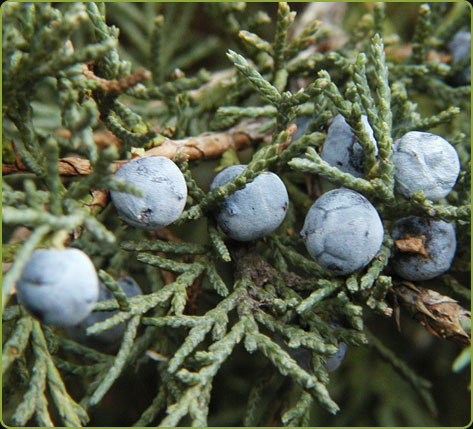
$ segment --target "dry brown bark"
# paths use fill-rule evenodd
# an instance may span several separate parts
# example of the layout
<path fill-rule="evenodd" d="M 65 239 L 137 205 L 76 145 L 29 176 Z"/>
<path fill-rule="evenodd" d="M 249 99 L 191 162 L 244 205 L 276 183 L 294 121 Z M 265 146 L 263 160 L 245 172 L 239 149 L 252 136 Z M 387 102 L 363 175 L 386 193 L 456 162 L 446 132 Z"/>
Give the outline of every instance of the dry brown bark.
<path fill-rule="evenodd" d="M 262 139 L 266 136 L 257 130 L 261 125 L 261 120 L 246 120 L 241 122 L 236 126 L 224 132 L 209 132 L 196 137 L 191 137 L 179 140 L 175 140 L 167 138 L 158 146 L 151 148 L 144 152 L 142 156 L 163 156 L 173 159 L 177 154 L 181 154 L 190 159 L 211 158 L 219 156 L 228 149 L 232 148 L 238 151 L 247 147 L 254 141 Z M 66 157 L 59 159 L 59 174 L 63 176 L 69 176 L 86 175 L 92 173 L 92 168 L 89 160 L 77 157 Z M 2 163 L 2 173 L 5 175 L 20 172 L 28 172 L 27 168 L 19 159 L 13 164 L 6 164 Z M 114 163 L 118 169 L 121 164 L 128 162 L 128 160 L 121 160 Z M 97 133 L 97 137 L 103 145 L 103 133 Z M 65 130 L 61 130 L 62 135 L 66 136 Z M 112 140 L 110 144 L 115 144 Z"/>

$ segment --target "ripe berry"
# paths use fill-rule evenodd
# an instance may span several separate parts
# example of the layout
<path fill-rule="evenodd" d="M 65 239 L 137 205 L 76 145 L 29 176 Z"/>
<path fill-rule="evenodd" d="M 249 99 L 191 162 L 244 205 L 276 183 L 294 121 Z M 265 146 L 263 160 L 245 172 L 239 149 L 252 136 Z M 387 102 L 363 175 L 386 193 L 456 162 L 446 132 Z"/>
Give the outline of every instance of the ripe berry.
<path fill-rule="evenodd" d="M 452 56 L 453 62 L 456 63 L 469 55 L 471 50 L 471 32 L 464 30 L 459 30 L 455 35 L 448 45 L 450 49 Z M 471 80 L 471 65 L 463 69 L 456 78 L 459 84 L 470 84 Z"/>
<path fill-rule="evenodd" d="M 333 356 L 328 359 L 325 365 L 328 372 L 333 372 L 337 370 L 339 368 L 343 361 L 345 357 L 347 349 L 347 345 L 346 344 L 342 342 L 338 344 L 338 351 Z"/>
<path fill-rule="evenodd" d="M 456 237 L 453 225 L 443 221 L 439 221 L 427 218 L 411 216 L 406 218 L 401 219 L 394 223 L 392 230 L 392 238 L 397 241 L 396 251 L 392 260 L 392 266 L 397 274 L 407 280 L 426 280 L 434 278 L 444 273 L 449 269 L 454 257 L 456 248 Z M 402 243 L 407 243 L 410 241 L 416 245 L 406 246 L 402 246 Z"/>
<path fill-rule="evenodd" d="M 449 194 L 456 182 L 460 171 L 460 163 L 458 155 L 455 149 L 448 141 L 437 135 L 424 132 L 410 131 L 395 143 L 393 159 L 395 170 L 396 189 L 407 198 L 422 190 L 427 198 L 433 201 L 438 201 Z"/>
<path fill-rule="evenodd" d="M 363 166 L 363 156 L 362 149 L 349 125 L 341 114 L 338 114 L 333 120 L 328 129 L 327 137 L 326 137 L 321 155 L 322 159 L 344 172 L 351 174 L 356 177 L 361 177 L 364 175 Z M 362 114 L 362 122 L 365 130 L 374 142 L 374 138 L 373 131 L 366 116 Z"/>
<path fill-rule="evenodd" d="M 303 115 L 296 117 L 293 122 L 297 127 L 297 131 L 296 132 L 292 137 L 291 141 L 295 141 L 304 135 L 304 134 L 308 128 L 313 118 L 309 115 Z"/>
<path fill-rule="evenodd" d="M 228 236 L 239 241 L 246 241 L 258 239 L 273 232 L 284 220 L 289 203 L 287 191 L 283 182 L 276 174 L 269 172 L 263 172 L 243 188 L 230 195 L 219 207 L 216 217 L 219 225 Z M 215 177 L 211 185 L 211 189 L 225 184 L 244 171 L 246 165 L 235 165 L 226 168 Z"/>
<path fill-rule="evenodd" d="M 384 232 L 383 225 L 377 211 L 364 196 L 354 191 L 345 188 L 341 188 L 327 192 L 317 199 L 307 214 L 301 234 L 309 253 L 321 266 L 341 275 L 349 274 L 367 265 L 379 250 L 382 244 Z"/>
<path fill-rule="evenodd" d="M 125 163 L 114 175 L 134 185 L 145 193 L 145 197 L 138 197 L 127 193 L 112 191 L 111 197 L 119 215 L 127 223 L 137 228 L 150 230 L 155 229 L 160 229 L 172 223 L 179 218 L 185 206 L 187 194 L 187 188 L 184 176 L 174 162 L 164 156 L 155 156 L 135 159 Z"/>
<path fill-rule="evenodd" d="M 124 322 L 110 329 L 93 335 L 86 335 L 86 329 L 94 324 L 105 320 L 118 313 L 118 310 L 105 312 L 93 312 L 78 324 L 73 326 L 67 327 L 65 331 L 68 337 L 75 341 L 90 347 L 113 347 L 119 341 L 123 334 L 125 327 Z M 124 277 L 116 281 L 127 297 L 131 297 L 143 294 L 138 284 L 131 277 Z M 104 301 L 113 299 L 113 295 L 111 291 L 105 287 L 101 282 L 98 301 Z"/>
<path fill-rule="evenodd" d="M 79 249 L 70 248 L 68 249 L 42 249 L 34 251 L 29 261 L 26 265 L 16 286 L 19 302 L 35 317 L 45 324 L 63 327 L 77 324 L 88 316 L 99 295 L 99 283 L 94 265 L 87 255 Z"/>

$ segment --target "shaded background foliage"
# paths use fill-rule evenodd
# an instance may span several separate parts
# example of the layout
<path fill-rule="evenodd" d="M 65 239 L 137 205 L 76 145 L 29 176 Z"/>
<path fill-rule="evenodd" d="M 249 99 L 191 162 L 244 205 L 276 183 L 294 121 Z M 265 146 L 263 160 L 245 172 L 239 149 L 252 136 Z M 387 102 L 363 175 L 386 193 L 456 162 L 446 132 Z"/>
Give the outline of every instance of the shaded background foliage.
<path fill-rule="evenodd" d="M 53 198 L 25 186 L 30 179 L 39 190 L 62 190 L 54 180 L 56 159 L 78 153 L 104 169 L 86 183 L 86 176 L 63 179 L 63 184 L 82 205 L 93 202 L 89 190 L 116 187 L 107 168 L 112 160 L 130 158 L 130 148 L 159 145 L 161 136 L 177 139 L 230 128 L 248 113 L 217 110 L 225 106 L 270 108 L 241 73 L 229 83 L 230 90 L 217 86 L 195 100 L 189 93 L 199 89 L 218 71 L 232 67 L 227 54 L 228 48 L 252 60 L 267 80 L 272 64 L 250 43 L 246 43 L 238 35 L 241 30 L 252 30 L 263 40 L 273 41 L 279 9 L 276 3 L 227 4 L 169 3 L 106 3 L 87 15 L 78 4 L 53 3 L 52 10 L 61 11 L 58 21 L 79 16 L 80 25 L 65 24 L 65 32 L 78 54 L 97 42 L 90 53 L 55 71 L 51 63 L 36 80 L 19 69 L 17 76 L 11 72 L 14 62 L 4 62 L 4 83 L 19 82 L 3 89 L 3 163 L 12 164 L 18 154 L 31 172 L 18 172 L 4 177 L 4 206 L 25 210 L 24 195 L 35 195 L 40 204 L 53 202 Z M 349 73 L 345 67 L 354 62 L 358 51 L 369 52 L 373 33 L 381 30 L 390 66 L 390 84 L 402 81 L 421 118 L 434 118 L 426 129 L 455 140 L 465 173 L 469 178 L 470 89 L 455 82 L 455 65 L 451 65 L 447 44 L 454 28 L 470 25 L 470 8 L 464 4 L 430 4 L 436 37 L 432 42 L 418 23 L 421 4 L 386 3 L 385 8 L 369 3 L 348 3 L 338 21 L 335 12 L 320 19 L 331 25 L 327 35 L 318 34 L 315 62 L 299 67 L 282 87 L 295 93 L 301 83 L 305 86 L 317 79 L 319 69 L 329 70 L 331 80 L 345 93 Z M 363 344 L 358 332 L 346 323 L 346 331 L 360 347 L 351 345 L 342 366 L 329 376 L 328 391 L 341 410 L 335 416 L 315 402 L 303 416 L 290 422 L 296 425 L 325 426 L 458 426 L 467 424 L 470 418 L 469 366 L 453 371 L 452 366 L 463 347 L 434 337 L 416 322 L 403 315 L 401 332 L 397 331 L 393 321 L 364 305 L 363 324 L 369 332 L 420 376 L 432 382 L 431 391 L 439 413 L 433 414 L 418 392 L 378 354 L 379 348 Z M 100 371 L 93 369 L 89 359 L 110 363 L 113 358 L 98 353 L 81 356 L 81 349 L 64 345 L 60 331 L 44 328 L 45 342 L 71 397 L 86 408 L 93 426 L 129 426 L 137 422 L 156 397 L 159 386 L 170 382 L 164 378 L 166 364 L 143 352 L 153 348 L 171 358 L 188 333 L 188 327 L 160 327 L 154 337 L 143 323 L 137 330 L 137 350 L 141 351 L 95 407 L 83 402 Z M 241 426 L 246 413 L 254 425 L 281 425 L 281 415 L 298 401 L 302 390 L 290 377 L 280 376 L 260 350 L 249 355 L 241 342 L 221 366 L 212 384 L 208 426 Z M 75 236 L 71 245 L 85 249 L 96 265 L 116 278 L 124 273 L 133 276 L 147 294 L 161 290 L 169 274 L 133 258 L 120 245 L 131 240 L 144 240 L 145 234 L 123 226 L 110 204 L 104 209 L 98 205 L 85 214 L 81 224 L 69 217 L 62 228 Z M 209 240 L 208 225 L 212 218 L 206 214 L 197 219 L 169 227 L 170 234 L 158 237 L 172 242 L 176 238 L 211 247 L 211 261 L 231 292 L 235 281 L 234 264 L 240 248 L 253 255 L 255 247 L 226 242 L 234 257 L 233 263 L 223 262 Z M 31 382 L 36 346 L 28 345 L 22 355 L 3 376 L 3 419 L 9 423 Z M 460 246 L 450 275 L 423 284 L 455 299 L 469 309 L 469 291 L 449 286 L 451 278 L 467 288 L 470 282 L 469 222 L 457 231 Z M 113 97 L 95 80 L 83 81 L 81 63 L 92 63 L 95 75 L 109 80 L 122 78 L 141 67 L 153 71 L 151 82 L 143 81 L 144 88 L 159 88 L 145 97 L 135 98 L 141 87 L 132 84 L 119 93 L 122 117 L 106 116 Z M 256 152 L 270 157 L 271 145 L 255 144 L 237 153 L 228 150 L 220 159 L 189 161 L 189 170 L 182 161 L 180 165 L 206 194 L 216 169 L 238 162 L 249 163 Z M 211 290 L 217 281 L 207 274 L 189 294 L 185 314 L 204 315 L 223 299 Z M 5 211 L 3 262 L 8 264 L 16 260 L 22 246 L 28 235 L 15 238 L 19 226 L 41 227 L 41 220 L 12 222 Z M 18 40 L 4 28 L 29 29 L 24 10 L 10 5 L 7 15 L 3 6 L 4 47 Z M 11 336 L 22 314 L 13 300 L 4 313 L 3 341 Z M 294 187 L 290 198 L 308 199 L 302 173 L 290 173 L 287 166 L 281 167 Z M 283 143 L 287 137 L 283 132 L 296 113 L 288 108 L 287 117 L 265 132 L 277 143 Z M 52 421 L 69 423 L 59 400 L 47 393 Z M 327 118 L 314 121 L 310 131 L 325 133 L 325 123 L 341 106 L 323 101 Z M 60 235 L 60 228 L 51 227 L 40 239 L 41 247 L 72 239 Z M 300 227 L 303 219 L 299 203 L 277 235 L 282 236 L 286 227 Z M 119 28 L 117 52 L 101 22 L 98 14 L 105 13 L 107 25 Z M 268 259 L 274 266 L 274 241 L 260 240 L 255 253 L 271 254 Z M 165 409 L 177 399 L 170 397 L 150 420 L 151 424 L 167 423 Z M 62 46 L 52 45 L 50 53 L 38 48 L 31 71 Z M 97 152 L 92 133 L 108 127 L 119 139 L 107 134 Z M 65 198 L 55 216 L 78 213 L 79 208 Z M 470 203 L 460 188 L 450 202 L 452 208 Z M 146 316 L 158 318 L 167 314 L 165 303 Z M 186 368 L 198 372 L 199 364 L 192 355 L 186 362 Z M 301 16 L 307 7 L 306 3 L 288 3 Z M 183 426 L 202 421 L 191 416 L 178 420 Z M 208 335 L 197 350 L 207 350 L 214 341 Z M 344 47 L 335 40 L 346 35 L 355 37 Z M 203 198 L 196 186 L 192 195 L 194 206 Z M 253 390 L 261 378 L 268 380 L 262 391 Z M 229 326 L 234 326 L 241 317 L 231 312 Z M 194 263 L 192 256 L 183 256 L 178 262 Z M 316 138 L 305 146 L 321 147 Z M 28 51 L 28 46 L 18 42 L 16 49 Z M 166 253 L 172 271 L 173 252 Z M 426 63 L 426 57 L 431 61 L 423 70 L 414 67 Z M 451 219 L 470 218 L 456 213 Z M 246 66 L 235 56 L 231 62 Z M 36 147 L 40 156 L 30 160 Z M 304 147 L 292 156 L 303 156 Z M 386 218 L 400 216 L 386 211 Z M 97 218 L 104 226 L 98 226 L 91 218 Z M 370 78 L 375 78 L 379 70 L 371 71 Z M 331 51 L 339 52 L 339 56 L 329 57 Z M 290 247 L 305 252 L 291 242 Z M 79 373 L 86 367 L 91 374 Z M 106 150 L 117 144 L 117 151 Z M 462 186 L 469 189 L 468 178 Z"/>

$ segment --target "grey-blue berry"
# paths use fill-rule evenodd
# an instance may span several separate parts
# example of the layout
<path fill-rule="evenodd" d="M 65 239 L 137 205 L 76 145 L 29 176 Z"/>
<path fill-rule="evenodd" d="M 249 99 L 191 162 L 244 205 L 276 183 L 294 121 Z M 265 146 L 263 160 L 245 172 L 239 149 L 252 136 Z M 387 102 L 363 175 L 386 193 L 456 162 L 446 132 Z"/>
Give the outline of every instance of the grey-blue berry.
<path fill-rule="evenodd" d="M 356 177 L 361 177 L 364 175 L 363 166 L 363 156 L 362 149 L 349 125 L 341 114 L 337 114 L 328 128 L 327 136 L 324 143 L 321 158 L 331 165 L 337 167 L 342 171 L 351 174 Z M 375 141 L 373 131 L 366 116 L 362 114 L 362 122 L 365 130 L 375 145 Z"/>
<path fill-rule="evenodd" d="M 137 228 L 150 230 L 162 228 L 169 225 L 179 218 L 185 206 L 187 194 L 187 188 L 184 176 L 174 162 L 165 157 L 159 156 L 133 159 L 123 165 L 114 175 L 134 185 L 145 193 L 145 197 L 139 197 L 126 193 L 111 191 L 111 197 L 119 215 L 127 223 Z"/>
<path fill-rule="evenodd" d="M 86 335 L 86 329 L 94 324 L 106 320 L 119 312 L 117 311 L 93 312 L 77 325 L 71 326 L 65 329 L 66 335 L 73 340 L 82 344 L 95 348 L 105 348 L 114 347 L 123 335 L 125 327 L 124 322 L 110 329 L 94 335 Z M 118 285 L 120 286 L 127 297 L 131 297 L 143 294 L 138 284 L 131 277 L 124 277 L 117 280 Z M 106 288 L 101 282 L 100 287 L 98 302 L 113 299 L 113 295 L 111 291 Z"/>
<path fill-rule="evenodd" d="M 289 354 L 292 359 L 294 359 L 301 368 L 310 373 L 313 372 L 312 363 L 312 352 L 302 346 L 297 348 L 289 347 L 284 340 L 283 336 L 277 333 L 273 337 L 274 341 L 285 351 Z"/>
<path fill-rule="evenodd" d="M 395 170 L 396 189 L 407 198 L 422 190 L 425 196 L 432 201 L 438 201 L 449 194 L 456 182 L 460 171 L 460 163 L 458 155 L 454 147 L 445 139 L 437 135 L 425 132 L 411 131 L 395 142 L 393 159 Z"/>
<path fill-rule="evenodd" d="M 453 62 L 455 63 L 470 55 L 471 49 L 471 31 L 462 30 L 458 31 L 448 45 L 450 49 L 452 56 Z M 463 71 L 459 77 L 459 84 L 469 84 L 471 81 L 471 66 L 467 66 Z"/>
<path fill-rule="evenodd" d="M 341 275 L 349 274 L 367 265 L 379 250 L 383 242 L 384 228 L 378 213 L 371 203 L 362 195 L 354 191 L 345 188 L 341 188 L 327 192 L 317 199 L 307 214 L 301 234 L 310 255 L 323 267 Z"/>
<path fill-rule="evenodd" d="M 346 344 L 342 342 L 337 343 L 338 351 L 326 361 L 325 366 L 328 372 L 334 372 L 339 368 L 343 361 L 345 357 L 348 348 Z M 330 315 L 328 322 L 329 321 L 330 326 L 334 329 L 340 329 L 341 325 L 338 319 Z"/>
<path fill-rule="evenodd" d="M 328 372 L 333 372 L 337 370 L 339 368 L 343 361 L 345 357 L 347 349 L 347 345 L 346 344 L 342 342 L 338 344 L 338 348 L 337 352 L 333 356 L 328 359 L 325 365 L 326 368 Z"/>
<path fill-rule="evenodd" d="M 308 115 L 300 115 L 294 119 L 292 123 L 293 123 L 297 126 L 297 130 L 295 134 L 293 135 L 291 140 L 294 141 L 302 137 L 308 128 L 312 120 L 312 116 Z"/>
<path fill-rule="evenodd" d="M 269 172 L 263 172 L 243 188 L 230 195 L 219 207 L 216 216 L 218 224 L 229 237 L 239 241 L 248 241 L 260 238 L 273 232 L 284 220 L 289 203 L 289 199 L 285 185 L 276 174 Z M 211 184 L 211 189 L 225 184 L 244 171 L 246 165 L 235 165 L 226 168 L 217 175 Z"/>
<path fill-rule="evenodd" d="M 88 316 L 99 295 L 99 283 L 95 268 L 92 262 L 86 254 L 78 249 L 68 248 L 70 249 L 43 249 L 35 250 L 25 267 L 16 285 L 19 302 L 37 319 L 46 324 L 63 327 L 77 324 Z"/>
<path fill-rule="evenodd" d="M 400 240 L 407 240 L 414 238 L 421 238 L 423 241 L 423 252 L 415 252 L 401 251 L 397 247 L 393 258 L 391 264 L 395 272 L 401 277 L 408 280 L 428 280 L 436 277 L 446 272 L 450 267 L 454 257 L 456 249 L 456 237 L 455 230 L 452 224 L 442 221 L 438 221 L 433 219 L 413 216 L 401 219 L 394 223 L 392 230 L 392 237 L 395 241 Z"/>

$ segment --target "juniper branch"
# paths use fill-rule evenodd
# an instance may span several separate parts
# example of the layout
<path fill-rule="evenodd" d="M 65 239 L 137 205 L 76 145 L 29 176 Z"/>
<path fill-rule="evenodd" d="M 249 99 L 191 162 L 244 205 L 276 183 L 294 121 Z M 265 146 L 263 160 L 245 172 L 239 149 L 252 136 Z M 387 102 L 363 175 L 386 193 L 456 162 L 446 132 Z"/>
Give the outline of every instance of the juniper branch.
<path fill-rule="evenodd" d="M 22 356 L 28 344 L 30 335 L 33 325 L 31 316 L 24 316 L 16 322 L 16 326 L 14 332 L 10 336 L 3 346 L 2 353 L 2 374 L 5 374 L 13 362 L 18 358 Z"/>
<path fill-rule="evenodd" d="M 102 399 L 114 382 L 119 376 L 123 370 L 127 362 L 127 358 L 131 351 L 140 321 L 140 316 L 137 315 L 132 317 L 128 323 L 124 333 L 122 343 L 119 351 L 112 365 L 104 377 L 103 380 L 96 389 L 89 401 L 90 406 L 96 405 Z"/>
<path fill-rule="evenodd" d="M 16 409 L 12 417 L 12 421 L 19 426 L 25 426 L 28 421 L 33 415 L 37 406 L 37 400 L 44 392 L 46 385 L 46 378 L 47 366 L 44 360 L 40 359 L 36 359 L 32 369 L 32 376 L 29 383 L 29 387 L 26 393 L 25 393 L 21 402 Z"/>
<path fill-rule="evenodd" d="M 156 306 L 169 300 L 173 295 L 175 290 L 183 285 L 190 286 L 203 271 L 205 267 L 198 263 L 194 263 L 182 274 L 174 282 L 167 285 L 158 291 L 147 295 L 140 295 L 128 299 L 130 306 L 130 312 L 121 312 L 101 322 L 96 323 L 87 329 L 87 335 L 95 334 L 111 328 L 135 316 L 143 314 Z M 95 310 L 111 310 L 118 309 L 118 303 L 111 301 L 104 301 L 95 305 Z"/>
<path fill-rule="evenodd" d="M 62 379 L 47 348 L 46 341 L 38 321 L 34 321 L 32 331 L 32 343 L 34 350 L 37 359 L 41 359 L 46 362 L 47 370 L 47 383 L 52 397 L 61 418 L 65 424 L 77 427 L 88 422 L 88 416 L 84 409 L 77 404 L 69 395 L 65 387 Z"/>
<path fill-rule="evenodd" d="M 414 33 L 412 44 L 412 63 L 423 63 L 427 53 L 429 38 L 431 31 L 431 10 L 428 4 L 421 4 L 419 8 L 418 20 L 415 28 Z"/>
<path fill-rule="evenodd" d="M 281 95 L 276 87 L 272 85 L 257 71 L 252 67 L 250 65 L 244 57 L 229 49 L 227 55 L 234 65 L 250 82 L 261 95 L 265 98 L 272 104 L 278 104 L 281 100 Z"/>

